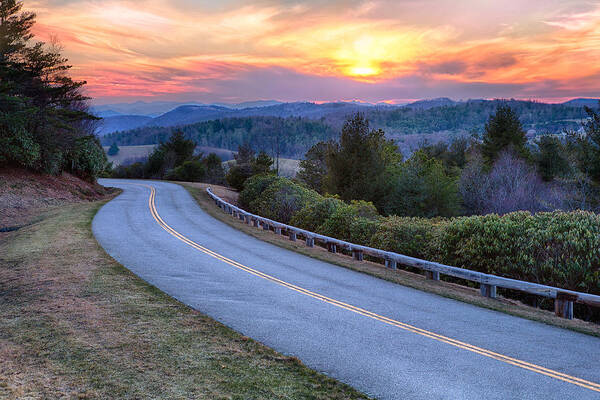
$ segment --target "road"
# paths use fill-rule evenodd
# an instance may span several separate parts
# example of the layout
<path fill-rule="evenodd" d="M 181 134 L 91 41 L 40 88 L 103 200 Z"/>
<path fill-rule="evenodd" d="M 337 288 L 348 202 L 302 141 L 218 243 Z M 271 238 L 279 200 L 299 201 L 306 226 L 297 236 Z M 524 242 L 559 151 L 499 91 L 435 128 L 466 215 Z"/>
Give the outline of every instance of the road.
<path fill-rule="evenodd" d="M 112 257 L 143 279 L 184 303 L 284 354 L 296 356 L 309 367 L 349 384 L 371 396 L 382 399 L 600 399 L 600 339 L 485 309 L 401 286 L 304 256 L 255 239 L 215 219 L 204 212 L 183 187 L 165 182 L 101 180 L 100 184 L 122 188 L 124 192 L 101 209 L 93 221 L 93 232 L 99 242 Z"/>

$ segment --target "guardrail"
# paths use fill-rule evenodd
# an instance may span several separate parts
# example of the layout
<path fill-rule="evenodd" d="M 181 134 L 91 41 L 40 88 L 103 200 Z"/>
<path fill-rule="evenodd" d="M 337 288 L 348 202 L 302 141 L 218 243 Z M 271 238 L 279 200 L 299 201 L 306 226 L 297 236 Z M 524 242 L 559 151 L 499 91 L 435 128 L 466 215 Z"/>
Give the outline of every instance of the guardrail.
<path fill-rule="evenodd" d="M 308 247 L 314 247 L 315 242 L 323 243 L 331 253 L 335 253 L 342 249 L 349 251 L 356 260 L 362 261 L 365 255 L 384 260 L 385 267 L 396 269 L 398 265 L 413 267 L 423 270 L 427 278 L 433 280 L 439 280 L 441 274 L 479 283 L 481 295 L 490 298 L 496 298 L 496 288 L 499 287 L 555 299 L 555 312 L 558 317 L 573 319 L 573 306 L 574 302 L 600 308 L 600 296 L 563 289 L 529 282 L 506 278 L 442 264 L 356 244 L 308 231 L 253 214 L 230 204 L 214 194 L 211 189 L 207 187 L 207 192 L 214 201 L 216 205 L 229 214 L 257 227 L 261 227 L 265 230 L 273 230 L 276 234 L 287 235 L 291 241 L 295 241 L 299 238 L 303 238 Z"/>

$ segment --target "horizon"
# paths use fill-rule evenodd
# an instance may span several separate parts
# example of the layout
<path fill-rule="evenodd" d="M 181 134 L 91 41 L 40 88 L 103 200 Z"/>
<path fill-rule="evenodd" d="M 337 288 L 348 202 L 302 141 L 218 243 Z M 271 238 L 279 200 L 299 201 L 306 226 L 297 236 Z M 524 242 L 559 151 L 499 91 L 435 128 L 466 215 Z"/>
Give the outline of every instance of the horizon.
<path fill-rule="evenodd" d="M 131 1 L 123 0 L 96 1 L 92 0 L 25 0 L 26 8 L 37 12 L 36 38 L 49 42 L 54 38 L 63 46 L 75 79 L 87 80 L 86 92 L 97 105 L 143 101 L 160 101 L 212 103 L 237 103 L 262 99 L 276 99 L 283 102 L 330 102 L 348 99 L 370 103 L 405 103 L 420 99 L 447 97 L 454 99 L 481 98 L 510 98 L 558 103 L 574 98 L 596 98 L 600 92 L 600 1 L 536 1 L 526 4 L 513 0 L 501 4 L 467 1 L 457 4 L 448 0 L 416 2 L 370 1 L 355 0 L 330 2 L 315 0 L 300 2 L 265 0 L 251 4 L 233 0 L 218 3 L 156 0 Z"/>

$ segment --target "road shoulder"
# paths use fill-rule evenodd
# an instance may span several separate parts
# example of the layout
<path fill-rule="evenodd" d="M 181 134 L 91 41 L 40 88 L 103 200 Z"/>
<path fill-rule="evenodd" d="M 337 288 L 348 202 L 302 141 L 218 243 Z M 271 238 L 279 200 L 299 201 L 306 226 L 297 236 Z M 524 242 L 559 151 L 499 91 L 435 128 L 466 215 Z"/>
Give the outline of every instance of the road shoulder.
<path fill-rule="evenodd" d="M 0 387 L 0 398 L 244 398 L 267 399 L 275 398 L 355 399 L 367 397 L 349 387 L 303 366 L 297 359 L 280 354 L 187 307 L 138 278 L 104 252 L 91 233 L 91 220 L 106 200 L 65 206 L 40 216 L 35 223 L 3 237 L 0 242 Z"/>

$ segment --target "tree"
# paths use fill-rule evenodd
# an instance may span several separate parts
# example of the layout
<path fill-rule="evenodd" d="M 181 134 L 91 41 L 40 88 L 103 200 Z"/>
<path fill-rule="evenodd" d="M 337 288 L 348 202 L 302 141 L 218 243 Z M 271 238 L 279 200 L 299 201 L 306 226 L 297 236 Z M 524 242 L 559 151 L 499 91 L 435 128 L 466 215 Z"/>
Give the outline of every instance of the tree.
<path fill-rule="evenodd" d="M 116 156 L 119 152 L 120 149 L 119 148 L 116 143 L 113 142 L 113 143 L 110 147 L 107 153 L 110 156 Z"/>
<path fill-rule="evenodd" d="M 491 166 L 497 158 L 500 152 L 509 148 L 516 154 L 522 157 L 528 157 L 528 151 L 525 145 L 527 141 L 526 134 L 516 113 L 508 106 L 499 106 L 495 114 L 490 116 L 485 126 L 485 134 L 483 138 L 482 150 L 482 154 L 487 164 Z"/>
<path fill-rule="evenodd" d="M 77 173 L 84 171 L 77 167 L 80 163 L 82 154 L 94 157 L 87 158 L 87 162 L 96 162 L 103 165 L 86 166 L 84 175 L 90 179 L 95 179 L 95 175 L 87 175 L 92 171 L 102 171 L 106 163 L 106 157 L 93 134 L 93 122 L 97 118 L 88 113 L 87 98 L 81 94 L 81 89 L 85 82 L 74 81 L 68 76 L 69 66 L 66 59 L 61 56 L 61 48 L 55 43 L 48 45 L 42 42 L 33 42 L 33 35 L 31 29 L 35 22 L 35 14 L 21 11 L 23 5 L 21 1 L 11 0 L 1 0 L 0 5 L 0 108 L 1 112 L 0 135 L 9 146 L 0 150 L 0 163 L 11 163 L 41 171 L 56 174 L 65 169 Z"/>
<path fill-rule="evenodd" d="M 581 172 L 589 177 L 594 183 L 600 183 L 600 112 L 597 112 L 590 108 L 586 107 L 585 109 L 589 117 L 587 122 L 583 126 L 585 133 L 584 135 L 574 132 L 568 132 L 568 147 L 571 153 L 573 153 L 577 166 Z"/>
<path fill-rule="evenodd" d="M 459 187 L 463 200 L 464 207 L 468 214 L 487 214 L 491 213 L 504 214 L 516 211 L 527 211 L 531 212 L 550 211 L 562 207 L 563 200 L 562 193 L 558 192 L 551 186 L 543 182 L 537 174 L 534 168 L 521 158 L 510 151 L 506 150 L 499 154 L 497 160 L 489 171 L 485 170 L 483 156 L 474 155 L 461 175 Z"/>
<path fill-rule="evenodd" d="M 252 175 L 262 174 L 270 172 L 271 168 L 273 164 L 273 160 L 266 152 L 262 151 L 251 161 L 252 171 Z"/>
<path fill-rule="evenodd" d="M 393 214 L 402 216 L 421 217 L 452 216 L 457 215 L 460 208 L 460 203 L 456 178 L 448 174 L 441 161 L 428 156 L 425 151 L 417 151 L 412 157 L 403 164 L 399 172 L 394 178 L 393 190 L 389 197 L 384 210 L 386 214 Z"/>
<path fill-rule="evenodd" d="M 343 127 L 339 143 L 333 143 L 329 148 L 326 164 L 328 172 L 325 185 L 328 192 L 339 195 L 344 201 L 357 200 L 371 201 L 380 208 L 387 192 L 391 169 L 401 157 L 392 141 L 386 140 L 382 130 L 369 130 L 369 123 L 362 114 L 358 113 L 346 121 Z"/>
<path fill-rule="evenodd" d="M 150 155 L 146 164 L 147 171 L 147 175 L 156 178 L 163 178 L 167 173 L 170 170 L 183 165 L 183 163 L 192 159 L 196 144 L 193 140 L 185 139 L 183 132 L 179 131 L 174 131 L 167 142 L 162 143 L 154 149 Z"/>
<path fill-rule="evenodd" d="M 534 155 L 534 158 L 540 175 L 544 181 L 552 181 L 555 177 L 566 174 L 569 170 L 569 162 L 565 156 L 566 152 L 562 142 L 556 136 L 544 135 L 537 140 L 537 150 Z"/>
<path fill-rule="evenodd" d="M 319 142 L 311 147 L 305 155 L 304 160 L 300 161 L 300 169 L 297 175 L 297 178 L 306 184 L 310 188 L 320 193 L 323 193 L 324 183 L 327 173 L 327 155 L 331 144 L 326 142 Z"/>
<path fill-rule="evenodd" d="M 206 157 L 202 161 L 206 169 L 206 175 L 205 179 L 206 183 L 217 184 L 223 184 L 225 177 L 222 161 L 215 153 L 211 153 Z"/>

